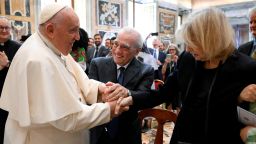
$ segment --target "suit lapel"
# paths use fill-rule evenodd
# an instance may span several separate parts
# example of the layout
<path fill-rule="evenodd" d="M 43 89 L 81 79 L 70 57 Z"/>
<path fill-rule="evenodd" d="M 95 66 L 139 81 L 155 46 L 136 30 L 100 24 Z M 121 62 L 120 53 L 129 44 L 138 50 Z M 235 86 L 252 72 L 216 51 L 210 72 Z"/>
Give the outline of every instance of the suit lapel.
<path fill-rule="evenodd" d="M 101 56 L 105 56 L 106 47 L 101 45 L 99 48 L 99 51 L 98 56 L 103 57 Z"/>
<path fill-rule="evenodd" d="M 116 83 L 117 83 L 117 67 L 115 63 L 114 62 L 113 58 L 112 57 L 110 58 L 109 59 L 106 63 L 105 66 L 106 67 L 105 70 L 107 71 L 101 73 L 105 73 L 109 75 L 106 75 L 106 76 L 109 82 L 110 81 Z"/>
<path fill-rule="evenodd" d="M 102 50 L 103 50 L 102 46 L 99 46 L 98 56 L 101 57 L 102 55 Z"/>
<path fill-rule="evenodd" d="M 134 58 L 128 66 L 126 70 L 125 69 L 125 74 L 124 79 L 123 86 L 126 86 L 128 82 L 136 76 L 140 70 L 139 64 L 136 58 Z"/>

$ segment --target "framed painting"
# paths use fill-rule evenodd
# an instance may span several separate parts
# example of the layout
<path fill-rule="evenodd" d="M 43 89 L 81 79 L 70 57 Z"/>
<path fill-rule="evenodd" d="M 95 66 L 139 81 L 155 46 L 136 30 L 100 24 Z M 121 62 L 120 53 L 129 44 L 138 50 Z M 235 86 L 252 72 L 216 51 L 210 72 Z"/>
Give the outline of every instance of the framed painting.
<path fill-rule="evenodd" d="M 12 31 L 11 33 L 12 39 L 18 41 L 20 40 L 22 36 L 26 35 L 31 34 L 33 33 L 35 28 L 34 23 L 34 13 L 35 15 L 34 8 L 34 0 L 17 0 L 14 2 L 11 0 L 6 0 L 4 1 L 0 1 L 0 14 L 9 18 L 11 22 Z"/>
<path fill-rule="evenodd" d="M 109 31 L 102 30 L 98 30 L 98 32 L 101 36 L 102 38 L 102 42 L 106 42 L 104 41 L 109 38 L 110 40 L 112 37 L 116 37 L 117 36 L 117 32 Z"/>
<path fill-rule="evenodd" d="M 97 5 L 97 20 L 98 26 L 110 26 L 120 28 L 121 26 L 121 3 L 110 2 L 106 0 L 98 0 Z"/>
<path fill-rule="evenodd" d="M 165 11 L 159 11 L 159 32 L 163 34 L 167 34 L 174 35 L 175 31 L 175 25 L 176 15 L 177 14 L 166 11 L 164 12 Z"/>

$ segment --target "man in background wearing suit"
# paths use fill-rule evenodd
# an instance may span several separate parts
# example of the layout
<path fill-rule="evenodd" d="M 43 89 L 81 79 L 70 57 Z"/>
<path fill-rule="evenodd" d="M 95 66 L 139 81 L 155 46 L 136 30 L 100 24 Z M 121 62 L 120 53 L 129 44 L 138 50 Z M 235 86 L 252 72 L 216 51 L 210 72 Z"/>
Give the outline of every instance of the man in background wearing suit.
<path fill-rule="evenodd" d="M 253 37 L 253 40 L 250 41 L 246 43 L 241 45 L 242 46 L 239 46 L 238 50 L 243 53 L 247 55 L 251 56 L 254 51 L 256 47 L 256 7 L 254 7 L 254 9 L 253 7 L 249 13 L 249 25 L 250 31 Z"/>
<path fill-rule="evenodd" d="M 153 81 L 154 70 L 151 66 L 141 62 L 135 58 L 141 49 L 143 44 L 141 34 L 134 29 L 130 28 L 123 28 L 118 34 L 115 41 L 115 45 L 112 49 L 112 57 L 108 57 L 93 59 L 91 63 L 89 73 L 89 77 L 93 79 L 98 80 L 104 83 L 109 82 L 118 83 L 120 84 L 113 84 L 120 90 L 118 93 L 116 98 L 121 97 L 136 99 L 141 101 L 140 105 L 134 104 L 130 109 L 111 121 L 110 123 L 91 129 L 91 136 L 90 138 L 91 144 L 141 144 L 141 134 L 139 122 L 137 121 L 138 117 L 137 111 L 144 107 L 144 101 L 149 94 L 151 85 Z"/>
<path fill-rule="evenodd" d="M 162 71 L 161 73 L 162 66 L 164 63 L 166 58 L 166 54 L 160 50 L 159 49 L 161 43 L 159 39 L 154 39 L 153 42 L 153 48 L 149 48 L 150 53 L 151 53 L 156 60 L 158 65 L 158 69 L 156 71 L 155 69 L 154 79 L 158 79 L 163 80 Z"/>
<path fill-rule="evenodd" d="M 91 48 L 90 47 L 87 51 L 87 61 L 89 65 L 90 63 L 93 58 L 100 57 L 104 57 L 109 53 L 109 49 L 102 45 L 102 38 L 100 34 L 95 34 L 94 36 L 94 40 L 95 46 Z"/>
<path fill-rule="evenodd" d="M 3 86 L 7 73 L 9 69 L 10 62 L 11 62 L 18 49 L 21 45 L 21 44 L 17 42 L 10 39 L 10 37 L 11 25 L 9 21 L 6 17 L 2 17 L 1 15 L 0 20 L 0 94 L 1 94 Z M 0 109 L 0 144 L 4 143 L 3 142 L 5 126 L 6 121 L 8 114 L 8 112 L 2 109 Z"/>

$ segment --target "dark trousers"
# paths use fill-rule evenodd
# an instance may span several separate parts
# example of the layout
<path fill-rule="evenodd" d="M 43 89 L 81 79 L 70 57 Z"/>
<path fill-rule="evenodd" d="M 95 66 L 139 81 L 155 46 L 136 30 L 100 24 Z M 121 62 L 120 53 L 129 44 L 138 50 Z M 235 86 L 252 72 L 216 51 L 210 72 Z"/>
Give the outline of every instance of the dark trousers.
<path fill-rule="evenodd" d="M 106 129 L 106 125 L 103 125 L 95 127 L 91 129 L 90 130 L 90 144 L 118 144 L 118 142 L 114 139 L 111 138 L 107 130 Z"/>
<path fill-rule="evenodd" d="M 0 144 L 3 144 L 4 135 L 5 127 L 6 119 L 7 121 L 8 112 L 4 110 L 0 109 Z"/>

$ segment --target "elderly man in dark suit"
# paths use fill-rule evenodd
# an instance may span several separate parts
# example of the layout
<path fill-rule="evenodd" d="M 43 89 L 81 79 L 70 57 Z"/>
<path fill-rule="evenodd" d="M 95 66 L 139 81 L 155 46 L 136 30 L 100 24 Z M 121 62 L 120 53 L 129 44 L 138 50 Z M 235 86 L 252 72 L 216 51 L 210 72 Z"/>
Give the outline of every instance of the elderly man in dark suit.
<path fill-rule="evenodd" d="M 91 136 L 90 138 L 91 144 L 141 144 L 141 136 L 139 123 L 137 120 L 138 116 L 137 113 L 139 109 L 143 108 L 144 101 L 149 94 L 151 85 L 153 81 L 154 73 L 153 67 L 137 60 L 136 57 L 142 47 L 142 39 L 140 33 L 134 29 L 130 28 L 123 28 L 118 34 L 115 45 L 112 49 L 112 57 L 105 57 L 93 59 L 90 66 L 89 75 L 90 78 L 98 80 L 102 82 L 107 82 L 120 83 L 118 84 L 113 84 L 121 91 L 116 95 L 119 97 L 129 97 L 133 99 L 136 99 L 141 101 L 140 105 L 134 105 L 130 107 L 129 111 L 125 112 L 118 117 L 112 120 L 110 123 L 91 129 Z"/>

